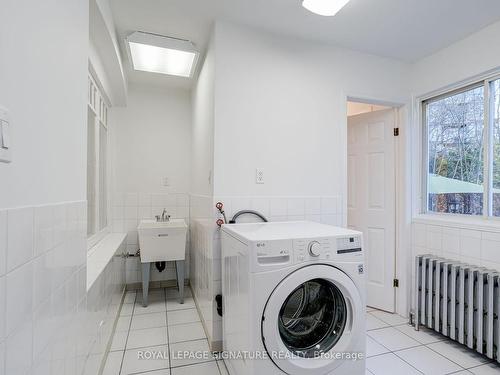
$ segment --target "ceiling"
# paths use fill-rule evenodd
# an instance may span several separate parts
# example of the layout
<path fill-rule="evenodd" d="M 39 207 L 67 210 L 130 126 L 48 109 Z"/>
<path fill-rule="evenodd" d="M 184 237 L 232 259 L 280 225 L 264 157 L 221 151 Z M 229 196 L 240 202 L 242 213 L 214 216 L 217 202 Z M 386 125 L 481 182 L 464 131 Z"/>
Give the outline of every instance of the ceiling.
<path fill-rule="evenodd" d="M 315 15 L 302 8 L 300 0 L 110 0 L 118 34 L 121 40 L 122 54 L 125 50 L 123 40 L 129 33 L 139 30 L 192 40 L 203 53 L 208 40 L 211 26 L 216 19 L 226 20 L 284 35 L 332 44 L 359 51 L 408 62 L 413 62 L 431 54 L 463 38 L 500 19 L 500 1 L 496 0 L 352 0 L 334 17 L 323 17 Z M 132 71 L 125 53 L 124 60 L 130 82 L 160 85 L 167 83 L 171 86 L 190 87 L 190 80 Z"/>

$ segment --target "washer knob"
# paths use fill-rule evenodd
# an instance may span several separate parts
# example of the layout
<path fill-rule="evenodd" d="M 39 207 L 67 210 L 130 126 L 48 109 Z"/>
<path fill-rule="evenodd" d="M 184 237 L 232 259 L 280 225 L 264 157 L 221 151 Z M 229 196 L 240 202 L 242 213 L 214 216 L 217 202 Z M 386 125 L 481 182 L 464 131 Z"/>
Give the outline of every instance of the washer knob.
<path fill-rule="evenodd" d="M 318 257 L 320 255 L 321 251 L 321 247 L 320 243 L 316 241 L 312 241 L 309 245 L 309 251 L 310 255 L 314 257 Z"/>

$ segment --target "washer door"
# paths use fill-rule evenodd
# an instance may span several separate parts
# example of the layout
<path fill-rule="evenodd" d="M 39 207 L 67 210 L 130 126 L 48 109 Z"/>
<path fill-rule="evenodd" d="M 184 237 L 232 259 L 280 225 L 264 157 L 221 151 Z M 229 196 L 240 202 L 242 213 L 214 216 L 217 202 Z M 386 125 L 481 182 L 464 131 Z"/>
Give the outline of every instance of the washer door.
<path fill-rule="evenodd" d="M 311 265 L 300 269 L 287 276 L 276 288 L 267 301 L 262 320 L 262 332 L 263 342 L 269 356 L 278 367 L 287 374 L 326 374 L 342 364 L 345 360 L 335 358 L 335 353 L 352 352 L 353 343 L 362 337 L 363 331 L 364 307 L 359 292 L 351 279 L 344 273 L 335 267 L 324 265 Z"/>

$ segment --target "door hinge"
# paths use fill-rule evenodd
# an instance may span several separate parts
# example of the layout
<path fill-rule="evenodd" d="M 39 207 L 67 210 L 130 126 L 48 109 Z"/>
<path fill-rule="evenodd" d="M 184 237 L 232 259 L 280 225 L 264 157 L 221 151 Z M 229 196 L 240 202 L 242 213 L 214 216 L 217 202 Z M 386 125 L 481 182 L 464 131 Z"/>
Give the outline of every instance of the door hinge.
<path fill-rule="evenodd" d="M 393 286 L 394 288 L 398 288 L 399 286 L 399 279 L 394 279 L 393 282 Z"/>
<path fill-rule="evenodd" d="M 393 129 L 394 133 L 394 136 L 399 136 L 399 128 L 395 128 Z"/>

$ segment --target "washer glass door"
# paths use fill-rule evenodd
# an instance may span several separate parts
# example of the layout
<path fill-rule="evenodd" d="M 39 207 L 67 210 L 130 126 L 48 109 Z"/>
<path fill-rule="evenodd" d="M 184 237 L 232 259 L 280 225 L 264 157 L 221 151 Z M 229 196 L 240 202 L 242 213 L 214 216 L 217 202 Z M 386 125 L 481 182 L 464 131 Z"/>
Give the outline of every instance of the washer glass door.
<path fill-rule="evenodd" d="M 262 342 L 269 357 L 279 369 L 290 375 L 322 375 L 329 373 L 349 360 L 343 353 L 364 353 L 365 323 L 365 310 L 362 295 L 350 277 L 336 267 L 322 264 L 311 264 L 298 269 L 287 275 L 276 287 L 270 295 L 264 309 L 261 324 Z"/>
<path fill-rule="evenodd" d="M 346 324 L 348 311 L 346 306 L 346 302 L 340 290 L 332 283 L 324 279 L 313 279 L 303 283 L 290 294 L 283 304 L 279 313 L 278 327 L 282 341 L 289 350 L 296 355 L 307 358 L 314 358 L 332 349 L 341 337 Z"/>

